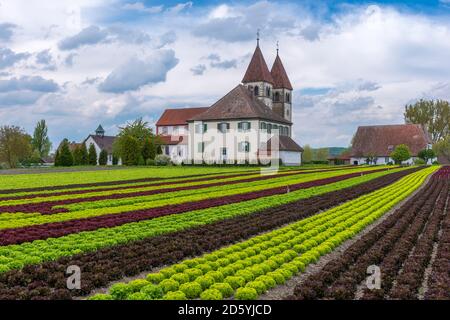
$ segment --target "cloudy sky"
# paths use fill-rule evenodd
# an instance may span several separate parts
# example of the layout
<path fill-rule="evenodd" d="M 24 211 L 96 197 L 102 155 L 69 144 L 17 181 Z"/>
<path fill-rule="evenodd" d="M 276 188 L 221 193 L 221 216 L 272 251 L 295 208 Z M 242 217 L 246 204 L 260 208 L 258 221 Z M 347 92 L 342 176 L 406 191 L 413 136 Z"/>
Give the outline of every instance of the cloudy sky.
<path fill-rule="evenodd" d="M 66 137 L 72 140 L 82 140 L 101 123 L 109 134 L 116 134 L 118 126 L 141 116 L 153 125 L 165 108 L 209 106 L 229 91 L 241 81 L 255 47 L 256 30 L 261 28 L 261 47 L 270 68 L 275 57 L 276 41 L 280 42 L 280 54 L 294 87 L 294 134 L 298 142 L 315 146 L 347 146 L 358 125 L 401 123 L 404 105 L 421 98 L 450 98 L 450 0 L 388 1 L 225 1 L 93 0 L 0 0 L 0 124 L 18 125 L 31 132 L 38 119 L 46 119 L 49 124 L 49 133 L 54 145 Z"/>

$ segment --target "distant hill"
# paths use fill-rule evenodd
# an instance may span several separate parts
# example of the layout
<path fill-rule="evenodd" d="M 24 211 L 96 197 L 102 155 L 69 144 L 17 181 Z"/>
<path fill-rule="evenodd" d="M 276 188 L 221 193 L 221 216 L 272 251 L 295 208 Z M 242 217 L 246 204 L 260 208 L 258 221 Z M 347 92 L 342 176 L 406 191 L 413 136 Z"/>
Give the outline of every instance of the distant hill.
<path fill-rule="evenodd" d="M 340 147 L 327 147 L 325 148 L 318 148 L 312 149 L 313 153 L 313 160 L 315 161 L 320 160 L 324 160 L 325 153 L 327 154 L 325 160 L 329 158 L 330 157 L 335 157 L 341 155 L 348 148 Z"/>

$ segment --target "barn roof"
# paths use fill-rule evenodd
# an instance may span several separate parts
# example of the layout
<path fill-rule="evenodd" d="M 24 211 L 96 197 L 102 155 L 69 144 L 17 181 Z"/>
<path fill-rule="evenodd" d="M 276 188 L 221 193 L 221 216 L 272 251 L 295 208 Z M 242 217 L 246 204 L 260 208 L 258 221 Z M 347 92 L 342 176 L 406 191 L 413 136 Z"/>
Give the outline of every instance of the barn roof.
<path fill-rule="evenodd" d="M 431 142 L 428 132 L 420 125 L 414 124 L 403 124 L 399 125 L 388 125 L 362 126 L 358 127 L 352 146 L 352 157 L 363 157 L 371 155 L 382 157 L 388 157 L 397 145 L 404 144 L 408 146 L 413 156 L 417 156 L 419 152 L 427 147 Z"/>
<path fill-rule="evenodd" d="M 201 107 L 196 108 L 188 108 L 170 109 L 166 109 L 156 124 L 156 126 L 168 126 L 187 125 L 187 120 L 206 111 L 209 108 Z"/>

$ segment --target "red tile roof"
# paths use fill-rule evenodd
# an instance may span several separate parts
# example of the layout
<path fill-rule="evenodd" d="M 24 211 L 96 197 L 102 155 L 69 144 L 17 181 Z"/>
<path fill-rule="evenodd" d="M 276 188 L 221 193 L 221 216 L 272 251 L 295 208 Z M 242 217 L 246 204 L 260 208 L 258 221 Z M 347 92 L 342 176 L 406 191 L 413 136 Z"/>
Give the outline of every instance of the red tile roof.
<path fill-rule="evenodd" d="M 271 74 L 274 81 L 274 89 L 279 89 L 284 88 L 286 89 L 293 90 L 292 86 L 281 60 L 278 54 L 277 55 L 275 61 L 272 67 Z"/>
<path fill-rule="evenodd" d="M 286 124 L 293 124 L 275 113 L 267 106 L 253 95 L 244 85 L 239 85 L 214 104 L 206 111 L 190 119 L 190 121 L 218 120 L 245 119 L 261 119 Z"/>
<path fill-rule="evenodd" d="M 417 156 L 420 151 L 426 148 L 431 141 L 428 133 L 422 126 L 414 124 L 405 124 L 401 125 L 390 125 L 368 126 L 359 126 L 354 139 L 352 149 L 352 157 L 364 157 L 372 154 L 376 156 L 383 157 L 388 157 L 395 147 L 401 144 L 406 144 L 409 148 L 413 156 Z"/>
<path fill-rule="evenodd" d="M 156 124 L 156 126 L 168 126 L 187 125 L 187 120 L 206 111 L 209 108 L 192 108 L 170 109 L 166 109 Z"/>
<path fill-rule="evenodd" d="M 256 48 L 250 63 L 248 67 L 244 77 L 241 83 L 255 82 L 264 81 L 273 84 L 274 82 L 271 74 L 268 68 L 262 53 L 258 45 Z"/>
<path fill-rule="evenodd" d="M 305 150 L 295 142 L 291 137 L 287 136 L 281 136 L 280 134 L 279 139 L 279 151 L 303 152 Z M 258 149 L 258 154 L 261 155 L 270 155 L 271 153 L 271 146 L 273 137 L 267 142 L 266 146 L 265 143 L 259 151 Z"/>

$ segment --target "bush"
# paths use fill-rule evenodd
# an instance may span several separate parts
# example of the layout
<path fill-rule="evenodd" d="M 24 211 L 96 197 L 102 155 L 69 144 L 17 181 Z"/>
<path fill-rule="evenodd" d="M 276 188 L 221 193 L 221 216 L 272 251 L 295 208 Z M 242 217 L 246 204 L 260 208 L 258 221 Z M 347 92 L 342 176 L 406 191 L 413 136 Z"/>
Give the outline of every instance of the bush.
<path fill-rule="evenodd" d="M 146 164 L 148 166 L 154 166 L 155 164 L 155 160 L 153 159 L 147 159 Z"/>
<path fill-rule="evenodd" d="M 422 165 L 426 165 L 426 161 L 420 158 L 416 158 L 418 159 L 414 159 L 414 164 L 417 165 L 421 166 Z"/>
<path fill-rule="evenodd" d="M 184 292 L 180 291 L 177 291 L 173 292 L 168 292 L 163 298 L 166 300 L 186 300 L 187 298 Z"/>
<path fill-rule="evenodd" d="M 108 158 L 108 154 L 106 150 L 102 150 L 99 155 L 99 165 L 103 166 L 107 165 Z"/>
<path fill-rule="evenodd" d="M 237 289 L 235 296 L 235 299 L 238 300 L 255 300 L 258 298 L 258 294 L 256 290 L 253 288 L 247 287 L 243 287 L 245 288 L 241 288 Z"/>
<path fill-rule="evenodd" d="M 163 290 L 161 286 L 159 286 L 152 284 L 150 284 L 143 287 L 140 292 L 144 294 L 147 298 L 152 299 L 159 299 L 163 297 Z M 178 289 L 178 286 L 173 290 L 174 291 Z M 164 280 L 167 281 L 171 281 L 169 280 Z"/>
<path fill-rule="evenodd" d="M 179 283 L 176 281 L 172 279 L 168 279 L 161 281 L 161 283 L 159 285 L 165 294 L 171 291 L 175 291 L 179 289 Z"/>
<path fill-rule="evenodd" d="M 157 155 L 155 158 L 155 164 L 158 166 L 165 166 L 169 165 L 171 161 L 169 156 L 165 155 Z"/>
<path fill-rule="evenodd" d="M 222 300 L 223 298 L 223 297 L 220 291 L 216 289 L 207 289 L 209 290 L 205 290 L 202 294 L 201 292 L 200 299 L 203 300 Z"/>
<path fill-rule="evenodd" d="M 215 283 L 209 288 L 211 289 L 215 289 L 221 292 L 221 293 L 223 297 L 230 297 L 232 296 L 234 291 L 230 284 L 226 283 Z"/>
<path fill-rule="evenodd" d="M 193 299 L 198 298 L 201 292 L 202 292 L 202 288 L 200 284 L 196 282 L 189 282 L 191 283 L 186 283 L 181 285 L 179 289 L 185 294 L 188 299 Z"/>

